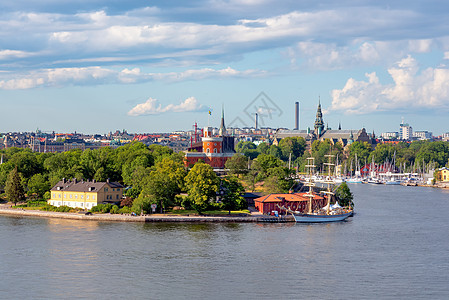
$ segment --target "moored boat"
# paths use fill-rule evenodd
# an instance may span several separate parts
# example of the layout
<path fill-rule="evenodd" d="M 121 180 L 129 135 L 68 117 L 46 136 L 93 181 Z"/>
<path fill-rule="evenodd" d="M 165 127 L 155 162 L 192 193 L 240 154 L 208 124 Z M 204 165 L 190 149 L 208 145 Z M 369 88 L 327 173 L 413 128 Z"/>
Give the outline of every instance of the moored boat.
<path fill-rule="evenodd" d="M 353 211 L 352 207 L 344 208 L 337 204 L 331 205 L 330 202 L 330 197 L 335 194 L 331 190 L 331 185 L 335 183 L 332 179 L 330 170 L 332 165 L 331 161 L 332 155 L 326 155 L 329 159 L 329 163 L 325 163 L 328 167 L 329 175 L 324 182 L 327 184 L 327 190 L 322 192 L 326 195 L 327 202 L 326 206 L 316 211 L 312 211 L 312 200 L 315 196 L 313 189 L 314 183 L 312 177 L 313 169 L 315 168 L 314 157 L 308 158 L 307 168 L 309 169 L 309 175 L 305 185 L 309 187 L 309 191 L 305 195 L 308 199 L 307 213 L 286 209 L 294 216 L 296 223 L 321 223 L 342 221 L 353 215 Z"/>

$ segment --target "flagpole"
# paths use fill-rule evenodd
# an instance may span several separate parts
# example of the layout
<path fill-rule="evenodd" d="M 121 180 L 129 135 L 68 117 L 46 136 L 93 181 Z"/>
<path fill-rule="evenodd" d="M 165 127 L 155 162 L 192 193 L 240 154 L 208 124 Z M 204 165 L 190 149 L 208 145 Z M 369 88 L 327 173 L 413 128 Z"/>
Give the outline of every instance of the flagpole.
<path fill-rule="evenodd" d="M 211 109 L 209 109 L 208 114 L 208 127 L 210 127 L 210 123 Z"/>

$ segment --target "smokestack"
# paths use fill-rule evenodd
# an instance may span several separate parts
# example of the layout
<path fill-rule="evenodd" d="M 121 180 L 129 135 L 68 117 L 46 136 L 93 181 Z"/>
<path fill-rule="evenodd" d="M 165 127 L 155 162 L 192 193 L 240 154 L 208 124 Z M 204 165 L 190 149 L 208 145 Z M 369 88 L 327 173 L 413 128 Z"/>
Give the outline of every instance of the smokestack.
<path fill-rule="evenodd" d="M 299 102 L 295 102 L 295 126 L 294 130 L 299 130 Z"/>
<path fill-rule="evenodd" d="M 255 130 L 259 129 L 258 128 L 258 113 L 255 113 Z"/>

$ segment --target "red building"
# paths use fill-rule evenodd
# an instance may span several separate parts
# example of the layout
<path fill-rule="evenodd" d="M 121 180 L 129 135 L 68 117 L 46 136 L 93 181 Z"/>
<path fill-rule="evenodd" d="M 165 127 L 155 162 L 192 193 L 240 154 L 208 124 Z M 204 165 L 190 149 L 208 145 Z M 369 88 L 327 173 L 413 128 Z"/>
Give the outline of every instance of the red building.
<path fill-rule="evenodd" d="M 201 144 L 195 144 L 195 147 L 192 146 L 185 156 L 184 163 L 186 167 L 190 167 L 200 160 L 208 164 L 215 169 L 224 169 L 226 161 L 235 154 L 234 145 L 234 137 L 230 136 L 227 136 L 224 121 L 224 115 L 222 114 L 221 124 L 218 136 L 213 136 L 211 127 L 204 128 Z"/>
<path fill-rule="evenodd" d="M 308 197 L 305 196 L 305 193 L 296 193 L 294 194 L 270 194 L 266 196 L 261 197 L 254 200 L 255 204 L 255 208 L 259 210 L 262 214 L 269 214 L 273 211 L 280 211 L 279 205 L 281 207 L 289 208 L 294 211 L 298 211 L 302 212 L 306 211 L 308 203 Z M 316 194 L 312 201 L 312 210 L 317 210 L 325 206 L 326 202 L 324 197 Z"/>

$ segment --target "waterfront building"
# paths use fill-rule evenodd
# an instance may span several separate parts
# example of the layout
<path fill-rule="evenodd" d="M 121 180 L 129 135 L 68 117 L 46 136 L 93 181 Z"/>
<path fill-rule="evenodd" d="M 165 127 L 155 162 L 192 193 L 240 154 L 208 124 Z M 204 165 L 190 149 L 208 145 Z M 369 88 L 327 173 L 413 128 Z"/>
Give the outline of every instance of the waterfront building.
<path fill-rule="evenodd" d="M 438 169 L 439 176 L 437 176 L 441 179 L 438 181 L 443 182 L 449 182 L 449 169 L 445 167 Z"/>
<path fill-rule="evenodd" d="M 224 169 L 226 161 L 235 154 L 234 145 L 234 137 L 227 135 L 224 119 L 224 110 L 222 113 L 221 124 L 217 135 L 214 135 L 213 128 L 209 127 L 204 128 L 202 141 L 192 145 L 185 153 L 184 163 L 186 167 L 190 167 L 200 160 L 208 164 L 215 169 Z"/>
<path fill-rule="evenodd" d="M 52 197 L 48 200 L 48 204 L 59 207 L 60 206 L 66 206 L 86 209 L 90 209 L 95 206 L 102 203 L 115 203 L 121 201 L 123 194 L 123 187 L 120 183 L 107 181 L 105 182 L 98 182 L 94 180 L 88 181 L 73 179 L 72 181 L 64 179 L 56 184 L 50 191 Z"/>
<path fill-rule="evenodd" d="M 309 198 L 304 195 L 307 193 L 293 193 L 291 194 L 271 194 L 254 199 L 255 208 L 260 212 L 264 214 L 269 214 L 273 211 L 280 211 L 280 207 L 284 207 L 294 211 L 305 212 L 308 204 Z M 313 200 L 312 204 L 313 208 L 317 209 L 325 206 L 325 198 L 318 194 L 315 194 Z"/>

